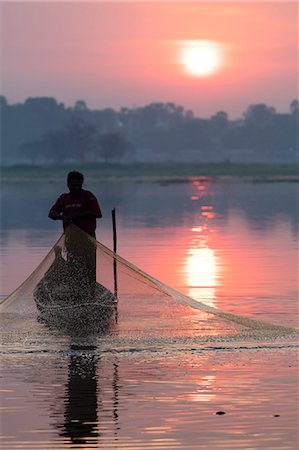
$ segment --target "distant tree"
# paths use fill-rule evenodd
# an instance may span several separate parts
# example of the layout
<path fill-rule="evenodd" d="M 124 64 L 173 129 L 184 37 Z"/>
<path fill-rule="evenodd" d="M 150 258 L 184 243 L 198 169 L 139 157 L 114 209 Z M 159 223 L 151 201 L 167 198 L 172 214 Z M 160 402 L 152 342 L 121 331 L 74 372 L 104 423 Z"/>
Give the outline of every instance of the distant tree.
<path fill-rule="evenodd" d="M 221 147 L 221 140 L 222 138 L 227 132 L 229 124 L 228 114 L 226 112 L 222 111 L 218 111 L 215 115 L 211 116 L 209 125 L 210 125 L 211 136 L 211 140 L 214 142 L 214 146 L 219 147 L 217 148 Z"/>
<path fill-rule="evenodd" d="M 241 131 L 243 141 L 247 142 L 247 147 L 258 152 L 267 153 L 272 149 L 272 140 L 273 128 L 275 125 L 276 111 L 273 107 L 269 107 L 262 103 L 260 104 L 250 105 L 244 114 L 245 121 Z"/>
<path fill-rule="evenodd" d="M 5 96 L 0 95 L 0 110 L 2 110 L 2 109 L 7 107 L 8 105 L 8 104 L 7 100 Z"/>
<path fill-rule="evenodd" d="M 144 130 L 154 129 L 159 128 L 167 128 L 174 123 L 178 123 L 184 119 L 184 109 L 182 106 L 171 103 L 164 103 L 156 102 L 148 105 L 135 111 L 135 117 L 137 114 L 139 127 Z"/>
<path fill-rule="evenodd" d="M 182 121 L 184 118 L 185 112 L 184 108 L 180 105 L 175 105 L 177 104 L 173 103 L 169 102 L 171 103 L 167 103 L 164 105 L 164 109 L 166 113 L 166 117 L 168 116 L 172 118 L 174 118 L 180 121 Z"/>
<path fill-rule="evenodd" d="M 24 143 L 20 147 L 21 154 L 30 160 L 32 165 L 36 164 L 37 160 L 41 157 L 45 155 L 43 155 L 44 145 L 42 140 L 35 140 L 37 141 L 32 141 Z"/>
<path fill-rule="evenodd" d="M 53 114 L 59 109 L 63 106 L 58 104 L 55 98 L 49 97 L 36 97 L 34 98 L 30 97 L 25 101 L 24 106 L 25 110 L 31 111 L 42 115 L 48 115 L 46 116 Z"/>
<path fill-rule="evenodd" d="M 276 113 L 276 112 L 275 108 L 271 107 L 266 106 L 268 105 L 262 104 L 256 104 L 254 105 L 250 105 L 245 112 L 244 115 L 246 123 L 259 128 L 267 126 L 271 124 L 273 124 L 274 117 Z"/>
<path fill-rule="evenodd" d="M 290 106 L 291 116 L 291 122 L 290 126 L 291 130 L 290 133 L 292 141 L 291 146 L 290 144 L 289 150 L 291 150 L 298 153 L 299 151 L 299 100 L 297 99 L 296 99 L 291 102 Z"/>
<path fill-rule="evenodd" d="M 83 111 L 87 111 L 88 109 L 86 102 L 83 100 L 80 100 L 76 101 L 76 102 L 74 106 L 74 111 L 79 112 Z"/>
<path fill-rule="evenodd" d="M 107 133 L 99 135 L 98 139 L 99 147 L 99 155 L 103 158 L 106 163 L 112 160 L 120 160 L 125 156 L 134 153 L 134 147 L 127 139 L 122 133 L 113 132 L 111 133 Z"/>
<path fill-rule="evenodd" d="M 254 145 L 253 139 L 252 135 L 253 135 L 251 128 L 242 120 L 239 120 L 234 122 L 230 122 L 227 130 L 224 134 L 221 139 L 221 143 L 224 148 L 228 150 L 230 149 L 237 150 L 241 150 L 252 149 Z"/>
<path fill-rule="evenodd" d="M 299 118 L 299 100 L 295 99 L 291 102 L 290 107 L 290 111 L 292 115 L 293 116 L 297 118 Z"/>
<path fill-rule="evenodd" d="M 187 149 L 191 149 L 196 150 L 200 152 L 205 152 L 211 148 L 211 139 L 209 131 L 209 121 L 205 119 L 196 118 L 191 121 L 186 121 L 174 127 L 171 134 L 173 139 L 171 146 L 173 149 L 177 148 L 181 151 Z"/>
<path fill-rule="evenodd" d="M 88 154 L 93 151 L 94 146 L 97 133 L 96 128 L 92 125 L 79 118 L 72 118 L 66 127 L 67 138 L 68 156 L 77 160 L 83 161 L 87 159 Z"/>
<path fill-rule="evenodd" d="M 289 154 L 290 151 L 294 151 L 298 150 L 298 124 L 296 127 L 296 122 L 293 116 L 289 114 L 277 114 L 275 118 L 275 122 L 271 130 L 267 134 L 268 150 L 271 151 L 283 152 L 285 154 Z"/>
<path fill-rule="evenodd" d="M 212 116 L 211 115 L 211 120 L 216 123 L 222 126 L 227 126 L 228 122 L 228 113 L 224 111 L 218 111 L 217 113 Z"/>
<path fill-rule="evenodd" d="M 100 157 L 108 161 L 125 159 L 131 155 L 135 148 L 142 149 L 143 153 L 147 149 L 155 153 L 167 153 L 169 157 L 177 153 L 183 160 L 184 150 L 200 151 L 234 149 L 247 149 L 265 153 L 280 152 L 294 156 L 298 148 L 299 104 L 298 99 L 292 101 L 289 106 L 289 113 L 279 114 L 274 108 L 263 103 L 249 105 L 241 120 L 231 121 L 225 111 L 218 111 L 208 119 L 202 119 L 195 116 L 192 111 L 186 110 L 181 106 L 171 102 L 165 103 L 159 102 L 151 103 L 143 107 L 131 108 L 124 107 L 117 111 L 111 108 L 99 110 L 90 110 L 84 100 L 77 100 L 73 107 L 68 108 L 51 97 L 30 97 L 23 103 L 9 104 L 4 96 L 0 96 L 1 132 L 1 145 L 2 161 L 17 161 L 25 156 L 35 163 L 39 159 L 47 159 L 57 161 L 72 159 L 82 161 Z"/>
<path fill-rule="evenodd" d="M 30 141 L 26 142 L 20 146 L 20 151 L 22 155 L 30 159 L 32 164 L 36 163 L 38 159 L 46 159 L 58 162 L 65 160 L 67 157 L 67 135 L 65 130 L 55 130 L 44 134 L 40 139 Z"/>
<path fill-rule="evenodd" d="M 105 109 L 95 112 L 96 118 L 95 126 L 97 127 L 100 133 L 102 133 L 117 132 L 121 125 L 120 122 L 119 116 L 120 116 L 118 112 L 117 112 L 111 108 L 105 108 Z"/>
<path fill-rule="evenodd" d="M 192 110 L 187 110 L 185 113 L 185 118 L 188 120 L 193 120 L 195 118 L 194 114 Z"/>
<path fill-rule="evenodd" d="M 41 140 L 43 147 L 42 151 L 44 156 L 48 159 L 52 160 L 56 162 L 64 161 L 68 156 L 68 136 L 66 130 L 55 130 L 44 134 Z"/>

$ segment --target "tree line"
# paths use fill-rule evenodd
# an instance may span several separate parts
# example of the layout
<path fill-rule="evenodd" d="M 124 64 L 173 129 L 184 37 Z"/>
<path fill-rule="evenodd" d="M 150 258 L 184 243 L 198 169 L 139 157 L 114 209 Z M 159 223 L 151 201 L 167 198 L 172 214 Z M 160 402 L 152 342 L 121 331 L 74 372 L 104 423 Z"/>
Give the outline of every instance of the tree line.
<path fill-rule="evenodd" d="M 299 102 L 295 99 L 289 104 L 289 113 L 279 113 L 274 108 L 263 103 L 249 105 L 240 119 L 231 120 L 225 111 L 219 111 L 207 118 L 196 117 L 193 112 L 173 103 L 152 103 L 143 107 L 114 109 L 90 110 L 84 100 L 79 100 L 70 108 L 51 97 L 30 97 L 24 103 L 10 104 L 4 96 L 0 96 L 1 132 L 1 155 L 4 163 L 28 160 L 32 163 L 73 161 L 133 161 L 140 155 L 151 155 L 153 160 L 162 158 L 171 160 L 179 155 L 182 160 L 187 153 L 202 155 L 207 159 L 211 155 L 220 154 L 225 155 L 227 151 L 232 150 L 237 152 L 252 151 L 257 154 L 270 155 L 278 153 L 286 157 L 291 154 L 297 154 L 298 148 Z"/>

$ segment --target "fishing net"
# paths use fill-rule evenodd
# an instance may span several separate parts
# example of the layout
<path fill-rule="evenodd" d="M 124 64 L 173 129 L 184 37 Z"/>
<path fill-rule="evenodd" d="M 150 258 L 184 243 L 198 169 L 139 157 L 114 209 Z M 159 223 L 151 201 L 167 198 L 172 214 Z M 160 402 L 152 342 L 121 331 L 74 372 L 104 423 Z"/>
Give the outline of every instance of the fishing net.
<path fill-rule="evenodd" d="M 114 339 L 130 342 L 145 339 L 160 339 L 160 343 L 170 342 L 175 343 L 178 339 L 182 342 L 189 339 L 215 340 L 249 338 L 273 338 L 298 335 L 296 329 L 267 323 L 224 312 L 186 296 L 152 277 L 110 250 L 72 224 L 55 244 L 49 253 L 34 271 L 0 306 L 1 315 L 10 319 L 19 317 L 18 327 L 22 326 L 22 318 L 30 319 L 59 330 L 72 330 L 73 334 L 88 330 L 92 333 L 109 336 Z"/>

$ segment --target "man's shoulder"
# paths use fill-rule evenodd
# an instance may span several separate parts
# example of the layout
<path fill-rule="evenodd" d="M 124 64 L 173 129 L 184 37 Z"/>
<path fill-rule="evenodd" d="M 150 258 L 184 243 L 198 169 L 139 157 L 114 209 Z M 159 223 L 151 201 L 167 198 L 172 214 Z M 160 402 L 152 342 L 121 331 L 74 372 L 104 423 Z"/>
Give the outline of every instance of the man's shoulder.
<path fill-rule="evenodd" d="M 62 193 L 59 197 L 59 199 L 63 201 L 64 200 L 69 198 L 70 197 L 70 193 Z"/>
<path fill-rule="evenodd" d="M 94 199 L 95 197 L 95 196 L 91 191 L 82 189 L 82 192 L 85 197 L 88 198 L 88 199 L 93 197 Z"/>

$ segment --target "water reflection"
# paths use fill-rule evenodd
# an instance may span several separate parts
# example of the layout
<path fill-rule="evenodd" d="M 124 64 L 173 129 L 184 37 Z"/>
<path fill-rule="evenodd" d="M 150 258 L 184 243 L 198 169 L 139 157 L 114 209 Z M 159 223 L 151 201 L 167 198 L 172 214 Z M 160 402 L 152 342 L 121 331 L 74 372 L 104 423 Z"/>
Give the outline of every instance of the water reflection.
<path fill-rule="evenodd" d="M 199 386 L 195 393 L 190 393 L 189 396 L 190 400 L 194 402 L 211 402 L 216 396 L 214 392 L 215 388 L 216 384 L 217 386 L 216 380 L 216 376 L 214 375 L 205 375 L 199 382 Z"/>
<path fill-rule="evenodd" d="M 74 445 L 85 445 L 97 442 L 98 436 L 97 425 L 98 417 L 97 394 L 98 389 L 96 373 L 96 358 L 93 354 L 86 356 L 74 354 L 70 356 L 68 368 L 68 381 L 65 394 L 66 399 L 65 403 L 64 422 L 60 435 L 69 438 Z M 89 348 L 90 351 L 95 348 Z"/>
<path fill-rule="evenodd" d="M 296 397 L 297 384 L 296 349 L 286 348 L 261 349 L 260 345 L 251 349 L 203 349 L 199 346 L 197 351 L 187 352 L 185 347 L 178 346 L 176 353 L 151 351 L 135 353 L 134 357 L 123 354 L 117 356 L 111 352 L 100 354 L 99 347 L 84 345 L 72 346 L 68 353 L 42 353 L 37 365 L 37 354 L 9 355 L 5 357 L 3 385 L 3 425 L 2 448 L 9 449 L 25 448 L 30 450 L 76 448 L 88 450 L 92 448 L 137 450 L 154 448 L 165 449 L 249 449 L 296 448 L 298 435 L 295 431 L 298 417 Z M 54 432 L 48 425 L 54 417 L 56 422 Z M 216 411 L 226 411 L 225 417 L 219 417 Z M 275 414 L 281 416 L 277 421 Z"/>
<path fill-rule="evenodd" d="M 192 187 L 194 191 L 189 199 L 199 201 L 199 210 L 197 216 L 198 223 L 191 228 L 192 235 L 192 239 L 188 249 L 185 265 L 186 282 L 185 283 L 189 288 L 188 295 L 205 303 L 211 306 L 215 306 L 216 294 L 215 290 L 217 283 L 219 268 L 219 263 L 214 249 L 209 244 L 209 236 L 214 232 L 213 220 L 216 216 L 213 205 L 211 203 L 212 190 L 211 189 L 211 182 L 206 179 L 200 180 L 192 180 Z"/>
<path fill-rule="evenodd" d="M 103 211 L 102 227 L 111 229 L 111 209 L 115 206 L 119 217 L 123 216 L 125 225 L 135 228 L 145 225 L 149 227 L 161 226 L 168 227 L 170 223 L 183 226 L 186 215 L 197 211 L 199 200 L 205 197 L 209 198 L 209 205 L 213 204 L 218 214 L 224 222 L 232 209 L 238 209 L 246 218 L 250 227 L 255 227 L 259 225 L 261 230 L 270 231 L 275 220 L 283 215 L 290 222 L 294 234 L 298 233 L 299 218 L 298 201 L 298 183 L 294 182 L 284 183 L 248 183 L 230 180 L 216 182 L 205 177 L 194 179 L 185 183 L 138 183 L 120 180 L 114 181 L 93 181 L 86 188 L 91 190 L 100 200 Z M 65 189 L 65 183 L 44 183 L 38 190 L 38 196 L 35 182 L 4 182 L 2 186 L 2 201 L 4 213 L 2 219 L 2 234 L 6 240 L 6 235 L 9 230 L 23 229 L 48 230 L 60 230 L 61 224 L 53 223 L 46 218 L 52 199 Z M 185 201 L 188 196 L 192 196 L 194 201 L 189 203 Z"/>
<path fill-rule="evenodd" d="M 80 346 L 72 345 L 70 348 L 72 352 L 70 356 L 68 367 L 68 380 L 66 385 L 64 399 L 65 397 L 64 418 L 63 423 L 58 423 L 57 426 L 60 436 L 66 438 L 65 443 L 74 446 L 82 448 L 99 448 L 101 437 L 105 431 L 105 427 L 113 431 L 114 437 L 117 437 L 119 426 L 119 415 L 118 411 L 119 397 L 119 385 L 118 360 L 116 359 L 108 365 L 102 366 L 99 356 L 95 352 L 97 347 L 91 346 Z"/>
<path fill-rule="evenodd" d="M 190 288 L 189 295 L 211 306 L 215 306 L 215 298 L 216 300 L 215 288 L 217 281 L 218 267 L 217 262 L 217 258 L 213 249 L 206 247 L 193 248 L 193 247 L 188 250 L 188 255 L 186 261 L 186 268 L 187 284 Z"/>

